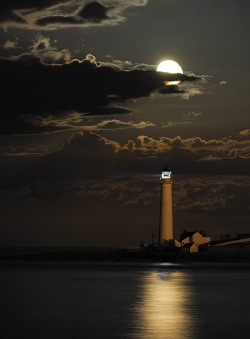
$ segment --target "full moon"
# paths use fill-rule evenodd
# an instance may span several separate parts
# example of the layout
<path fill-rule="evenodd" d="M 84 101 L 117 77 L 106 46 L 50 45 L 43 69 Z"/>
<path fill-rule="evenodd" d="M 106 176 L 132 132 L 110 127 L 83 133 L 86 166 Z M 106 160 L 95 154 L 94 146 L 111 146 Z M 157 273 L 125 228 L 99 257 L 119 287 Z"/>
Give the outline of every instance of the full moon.
<path fill-rule="evenodd" d="M 164 72 L 174 74 L 179 74 L 177 73 L 183 74 L 183 71 L 180 65 L 176 62 L 172 60 L 164 60 L 166 61 L 162 61 L 157 67 L 157 71 L 160 72 Z M 178 81 L 166 81 L 165 84 L 168 85 L 175 85 L 179 83 L 180 83 L 179 79 Z"/>

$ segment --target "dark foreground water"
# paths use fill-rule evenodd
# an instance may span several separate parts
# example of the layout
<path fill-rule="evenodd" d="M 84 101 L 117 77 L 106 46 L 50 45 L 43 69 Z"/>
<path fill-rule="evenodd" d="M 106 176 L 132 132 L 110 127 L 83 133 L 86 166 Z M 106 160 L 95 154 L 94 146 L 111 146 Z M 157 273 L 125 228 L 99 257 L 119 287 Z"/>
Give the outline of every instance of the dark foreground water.
<path fill-rule="evenodd" d="M 250 338 L 250 264 L 200 264 L 114 263 L 79 263 L 67 262 L 60 263 L 38 262 L 0 262 L 0 338 L 70 338 L 108 338 L 165 339 Z"/>

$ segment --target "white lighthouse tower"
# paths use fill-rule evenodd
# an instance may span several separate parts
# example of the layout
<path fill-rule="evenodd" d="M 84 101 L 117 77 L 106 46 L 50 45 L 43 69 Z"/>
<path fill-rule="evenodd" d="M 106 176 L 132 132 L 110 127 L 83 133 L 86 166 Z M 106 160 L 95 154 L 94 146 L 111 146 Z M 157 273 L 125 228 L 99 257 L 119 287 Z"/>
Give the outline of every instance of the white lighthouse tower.
<path fill-rule="evenodd" d="M 162 172 L 160 179 L 161 179 L 161 189 L 160 210 L 160 214 L 159 237 L 159 245 L 169 245 L 172 241 L 173 243 L 173 224 L 172 201 L 172 174 L 170 169 L 166 167 L 165 167 Z"/>

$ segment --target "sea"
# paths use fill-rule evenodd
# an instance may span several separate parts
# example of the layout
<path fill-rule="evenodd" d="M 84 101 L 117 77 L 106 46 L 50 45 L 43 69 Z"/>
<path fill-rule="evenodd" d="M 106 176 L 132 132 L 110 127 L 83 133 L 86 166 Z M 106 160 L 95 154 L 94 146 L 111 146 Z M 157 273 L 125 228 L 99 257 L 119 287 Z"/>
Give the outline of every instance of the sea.
<path fill-rule="evenodd" d="M 31 261 L 14 261 L 0 260 L 0 339 L 78 339 L 82 338 L 105 339 L 119 338 L 142 339 L 218 339 L 235 338 L 250 339 L 250 263 L 211 263 L 131 262 Z"/>

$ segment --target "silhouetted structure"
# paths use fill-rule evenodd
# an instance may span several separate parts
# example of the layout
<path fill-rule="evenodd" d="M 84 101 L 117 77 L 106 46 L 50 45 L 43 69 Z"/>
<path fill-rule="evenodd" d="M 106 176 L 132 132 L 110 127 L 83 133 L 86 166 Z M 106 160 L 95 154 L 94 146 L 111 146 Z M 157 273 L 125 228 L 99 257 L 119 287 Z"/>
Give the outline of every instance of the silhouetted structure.
<path fill-rule="evenodd" d="M 209 245 L 211 241 L 211 238 L 207 236 L 205 232 L 203 231 L 195 231 L 191 232 L 185 231 L 181 234 L 180 238 L 181 246 L 184 251 L 190 253 L 194 253 L 199 251 L 199 247 L 202 245 Z"/>

